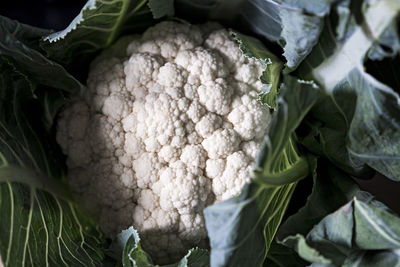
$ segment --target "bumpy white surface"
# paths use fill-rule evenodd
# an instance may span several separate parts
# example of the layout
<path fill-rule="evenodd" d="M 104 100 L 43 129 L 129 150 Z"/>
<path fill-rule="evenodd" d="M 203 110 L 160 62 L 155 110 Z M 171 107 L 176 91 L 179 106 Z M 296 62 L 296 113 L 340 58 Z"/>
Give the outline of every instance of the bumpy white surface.
<path fill-rule="evenodd" d="M 254 60 L 245 58 L 226 30 L 212 24 L 197 26 L 180 24 L 172 22 L 162 22 L 146 31 L 141 37 L 126 40 L 105 52 L 92 64 L 88 80 L 88 91 L 64 110 L 59 121 L 57 139 L 68 159 L 69 179 L 72 188 L 87 208 L 99 216 L 101 226 L 108 236 L 113 237 L 122 230 L 132 225 L 138 230 L 142 237 L 143 247 L 161 263 L 175 260 L 194 246 L 203 246 L 207 235 L 202 210 L 210 204 L 238 195 L 243 185 L 250 179 L 255 159 L 270 121 L 269 111 L 258 102 L 258 94 L 264 87 L 258 79 L 262 72 L 262 66 Z M 123 54 L 120 49 L 125 49 L 125 56 L 112 57 L 114 53 Z"/>

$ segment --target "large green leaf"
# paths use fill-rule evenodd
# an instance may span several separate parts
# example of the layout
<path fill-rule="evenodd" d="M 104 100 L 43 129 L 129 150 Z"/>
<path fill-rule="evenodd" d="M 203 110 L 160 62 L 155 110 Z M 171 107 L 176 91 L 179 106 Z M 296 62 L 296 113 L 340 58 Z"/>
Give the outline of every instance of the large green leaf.
<path fill-rule="evenodd" d="M 139 234 L 137 232 L 132 226 L 118 234 L 116 238 L 111 245 L 109 249 L 110 255 L 119 262 L 121 262 L 123 267 L 156 267 L 159 265 L 154 265 L 152 260 L 148 254 L 141 247 Z M 189 250 L 187 254 L 178 262 L 170 265 L 166 265 L 163 267 L 209 267 L 209 252 L 204 249 L 196 248 Z"/>
<path fill-rule="evenodd" d="M 308 197 L 306 205 L 295 214 L 290 217 L 283 223 L 278 232 L 277 238 L 281 240 L 290 235 L 300 234 L 305 235 L 319 222 L 327 215 L 348 202 L 354 197 L 361 199 L 367 200 L 368 198 L 350 178 L 347 174 L 337 169 L 330 163 L 325 160 L 319 160 L 317 168 L 313 178 L 314 182 L 313 190 L 310 196 Z"/>
<path fill-rule="evenodd" d="M 57 63 L 46 58 L 39 46 L 39 41 L 42 36 L 50 33 L 50 31 L 29 26 L 9 19 L 5 17 L 0 16 L 0 56 L 5 60 L 11 63 L 15 67 L 17 71 L 29 77 L 29 81 L 34 85 L 34 94 L 43 104 L 47 108 L 44 113 L 42 119 L 48 129 L 50 128 L 53 123 L 54 118 L 59 108 L 65 103 L 66 99 L 64 95 L 77 93 L 85 87 L 70 74 L 66 71 L 64 67 Z M 41 90 L 41 87 L 35 86 L 40 84 L 42 86 L 53 87 L 57 89 L 51 90 Z M 8 83 L 12 84 L 13 80 Z"/>
<path fill-rule="evenodd" d="M 324 217 L 349 201 L 355 196 L 364 199 L 368 199 L 370 195 L 365 195 L 365 192 L 360 191 L 357 185 L 343 172 L 333 167 L 332 164 L 325 160 L 319 160 L 317 168 L 313 175 L 314 183 L 313 190 L 311 194 L 308 198 L 305 206 L 301 208 L 298 212 L 288 218 L 280 227 L 276 237 L 278 241 L 288 238 L 284 244 L 294 247 L 299 243 L 299 248 L 307 254 L 307 259 L 314 262 L 326 263 L 327 261 L 319 252 L 308 246 L 304 237 L 312 229 L 314 225 L 318 224 Z M 295 251 L 274 241 L 273 245 L 276 249 L 269 252 L 268 257 L 270 261 L 280 264 L 280 266 L 296 266 L 293 262 L 302 263 L 298 266 L 306 266 L 307 264 L 298 259 Z"/>
<path fill-rule="evenodd" d="M 306 120 L 310 127 L 309 132 L 302 137 L 302 141 L 310 150 L 328 157 L 337 165 L 343 169 L 356 175 L 364 175 L 369 166 L 394 180 L 400 180 L 400 131 L 400 98 L 396 92 L 400 87 L 400 83 L 390 79 L 391 68 L 396 68 L 395 61 L 382 65 L 380 70 L 389 74 L 389 79 L 384 78 L 379 81 L 365 70 L 363 63 L 366 59 L 368 51 L 372 51 L 381 40 L 375 40 L 372 36 L 382 36 L 398 18 L 400 10 L 400 2 L 395 0 L 386 0 L 382 1 L 371 1 L 364 10 L 358 5 L 348 7 L 348 12 L 352 14 L 348 20 L 355 22 L 357 12 L 363 15 L 360 23 L 350 23 L 341 36 L 335 34 L 335 28 L 339 24 L 334 14 L 326 20 L 326 25 L 320 40 L 313 51 L 299 68 L 297 75 L 310 79 L 314 79 L 327 93 L 326 98 L 313 108 L 310 115 Z M 390 34 L 384 38 L 384 44 L 393 44 L 393 49 L 398 50 L 396 44 L 400 40 L 387 41 L 388 37 L 399 38 L 396 34 Z"/>
<path fill-rule="evenodd" d="M 313 228 L 305 237 L 299 234 L 285 238 L 283 243 L 294 248 L 299 254 L 303 258 L 311 262 L 326 265 L 343 266 L 352 266 L 351 264 L 358 266 L 396 266 L 394 265 L 384 265 L 393 262 L 399 262 L 400 256 L 397 251 L 400 246 L 400 218 L 389 211 L 378 202 L 374 201 L 363 201 L 355 198 L 333 213 L 327 216 Z M 362 261 L 366 265 L 359 265 Z"/>
<path fill-rule="evenodd" d="M 77 17 L 71 23 L 65 30 L 47 35 L 40 44 L 51 59 L 64 64 L 77 66 L 82 63 L 87 65 L 88 60 L 92 59 L 94 54 L 102 49 L 109 46 L 124 32 L 135 33 L 142 31 L 154 23 L 153 17 L 149 7 L 147 0 L 88 0 Z M 158 17 L 164 14 L 157 5 L 159 1 L 153 1 L 152 7 Z"/>
<path fill-rule="evenodd" d="M 211 250 L 211 266 L 243 266 L 247 264 L 254 266 L 260 266 L 264 261 L 266 252 L 278 226 L 295 187 L 295 183 L 279 187 L 264 187 L 253 183 L 243 188 L 240 196 L 214 205 L 209 207 L 205 210 L 206 224 L 210 240 Z"/>
<path fill-rule="evenodd" d="M 0 225 L 0 252 L 2 260 L 5 266 L 97 266 L 101 265 L 103 258 L 102 246 L 104 241 L 101 233 L 95 224 L 74 205 L 63 182 L 64 174 L 64 167 L 54 141 L 42 119 L 49 106 L 45 106 L 35 94 L 39 82 L 44 83 L 56 77 L 60 81 L 68 81 L 71 77 L 64 71 L 57 72 L 57 76 L 46 78 L 48 66 L 41 68 L 41 55 L 24 45 L 24 36 L 12 35 L 25 27 L 22 25 L 16 24 L 15 31 L 9 32 L 0 37 L 6 39 L 17 36 L 20 40 L 15 41 L 16 46 L 10 46 L 8 50 L 12 53 L 0 55 L 0 210 L 1 216 Z M 39 67 L 36 74 L 31 72 L 36 61 Z M 18 57 L 27 57 L 33 61 L 20 62 Z"/>
<path fill-rule="evenodd" d="M 211 266 L 261 266 L 265 260 L 266 254 L 273 239 L 294 189 L 298 180 L 306 177 L 314 166 L 313 161 L 299 154 L 293 141 L 293 135 L 294 131 L 304 116 L 318 98 L 318 89 L 311 83 L 302 82 L 287 76 L 284 82 L 283 96 L 279 98 L 279 106 L 273 117 L 270 133 L 265 142 L 265 146 L 258 160 L 255 177 L 251 183 L 245 186 L 239 196 L 213 205 L 205 209 L 206 226 L 210 240 L 211 250 Z"/>
<path fill-rule="evenodd" d="M 399 247 L 400 235 L 399 229 L 400 218 L 393 214 L 386 206 L 375 200 L 369 193 L 360 190 L 358 186 L 351 180 L 349 176 L 324 160 L 318 162 L 317 174 L 314 178 L 314 186 L 313 191 L 307 201 L 306 206 L 290 217 L 282 224 L 277 234 L 277 241 L 289 247 L 285 250 L 282 246 L 279 251 L 275 251 L 275 258 L 279 258 L 282 265 L 289 265 L 296 251 L 303 259 L 313 263 L 317 266 L 350 266 L 359 262 L 372 267 L 374 263 L 381 267 L 390 262 L 397 262 L 400 258 L 394 250 Z M 381 255 L 387 255 L 390 260 L 386 261 L 375 251 L 385 249 Z"/>

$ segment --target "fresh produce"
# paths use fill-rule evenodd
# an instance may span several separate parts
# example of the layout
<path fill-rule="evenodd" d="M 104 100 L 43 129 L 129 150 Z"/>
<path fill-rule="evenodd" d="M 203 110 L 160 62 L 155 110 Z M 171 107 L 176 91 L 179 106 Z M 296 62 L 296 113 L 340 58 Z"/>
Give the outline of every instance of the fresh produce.
<path fill-rule="evenodd" d="M 83 96 L 69 104 L 61 114 L 58 124 L 57 139 L 68 159 L 68 179 L 73 191 L 80 195 L 78 203 L 88 203 L 86 209 L 99 214 L 100 225 L 110 239 L 131 225 L 141 233 L 143 247 L 159 262 L 170 262 L 178 259 L 194 246 L 207 247 L 203 209 L 217 201 L 221 201 L 238 195 L 244 184 L 250 181 L 255 161 L 270 121 L 269 109 L 257 99 L 264 86 L 259 80 L 263 70 L 261 63 L 242 54 L 238 45 L 226 30 L 217 25 L 209 24 L 196 26 L 173 22 L 162 22 L 145 31 L 141 37 L 129 36 L 122 39 L 95 59 L 89 71 L 88 89 Z M 118 51 L 120 55 L 115 56 L 113 51 Z"/>
<path fill-rule="evenodd" d="M 400 181 L 400 107 L 398 71 L 400 67 L 400 41 L 398 27 L 400 20 L 400 2 L 396 0 L 326 1 L 254 0 L 250 1 L 134 0 L 89 0 L 80 13 L 65 30 L 58 32 L 32 27 L 0 16 L 0 265 L 13 266 L 250 266 L 395 266 L 400 264 L 400 217 L 355 184 L 352 177 L 368 179 L 378 172 L 395 181 Z M 298 190 L 303 179 L 314 183 L 309 195 Z M 305 204 L 298 210 L 291 209 L 299 200 Z"/>

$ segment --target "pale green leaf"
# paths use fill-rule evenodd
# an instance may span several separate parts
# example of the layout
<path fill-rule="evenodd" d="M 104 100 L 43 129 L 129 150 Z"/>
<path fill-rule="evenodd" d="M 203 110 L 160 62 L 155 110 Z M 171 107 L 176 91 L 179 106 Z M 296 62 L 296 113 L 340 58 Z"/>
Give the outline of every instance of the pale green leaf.
<path fill-rule="evenodd" d="M 252 37 L 241 34 L 237 32 L 230 32 L 239 44 L 239 48 L 246 57 L 257 59 L 262 65 L 265 70 L 263 72 L 260 78 L 261 82 L 266 85 L 266 87 L 261 94 L 261 98 L 262 102 L 266 104 L 271 108 L 275 109 L 277 106 L 277 102 L 279 91 L 280 74 L 282 70 L 283 66 L 282 62 L 273 54 L 258 40 Z"/>

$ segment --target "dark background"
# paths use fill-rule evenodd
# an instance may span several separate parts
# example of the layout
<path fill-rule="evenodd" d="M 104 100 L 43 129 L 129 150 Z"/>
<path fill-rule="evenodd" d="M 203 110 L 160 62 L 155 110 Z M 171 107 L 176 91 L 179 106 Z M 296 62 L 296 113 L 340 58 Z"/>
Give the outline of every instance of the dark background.
<path fill-rule="evenodd" d="M 24 0 L 10 0 L 0 4 L 0 14 L 27 24 L 38 27 L 59 30 L 65 28 L 79 12 L 80 10 L 86 2 L 85 0 Z"/>
<path fill-rule="evenodd" d="M 66 27 L 79 12 L 86 2 L 85 0 L 44 0 L 30 1 L 13 0 L 5 2 L 7 4 L 0 4 L 0 14 L 27 24 L 38 27 L 56 30 L 60 30 Z M 355 180 L 360 184 L 361 188 L 375 195 L 378 200 L 382 201 L 398 213 L 400 213 L 400 183 L 392 181 L 378 174 L 373 179 L 367 180 Z M 304 195 L 311 192 L 312 181 L 306 180 L 300 183 L 296 191 L 291 205 L 294 210 L 304 205 L 305 200 Z"/>

